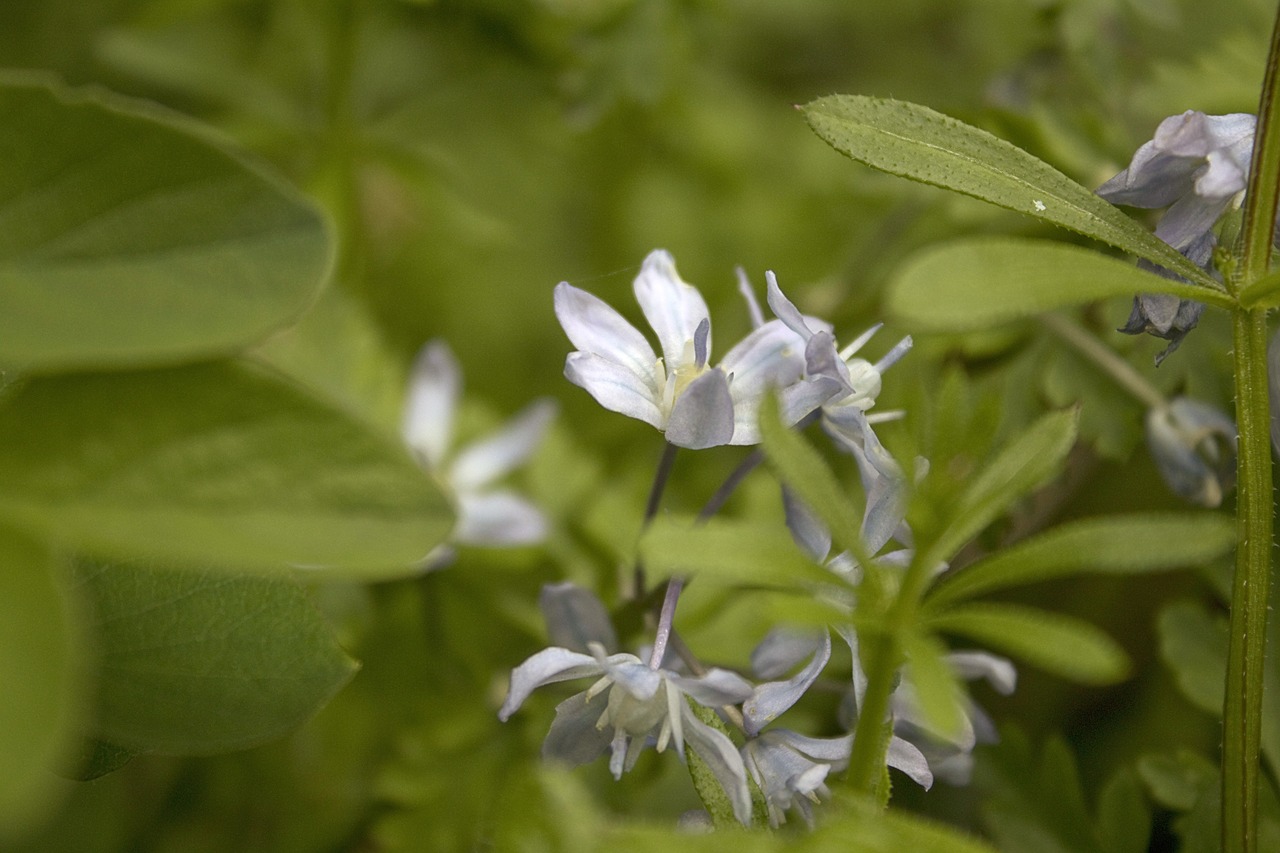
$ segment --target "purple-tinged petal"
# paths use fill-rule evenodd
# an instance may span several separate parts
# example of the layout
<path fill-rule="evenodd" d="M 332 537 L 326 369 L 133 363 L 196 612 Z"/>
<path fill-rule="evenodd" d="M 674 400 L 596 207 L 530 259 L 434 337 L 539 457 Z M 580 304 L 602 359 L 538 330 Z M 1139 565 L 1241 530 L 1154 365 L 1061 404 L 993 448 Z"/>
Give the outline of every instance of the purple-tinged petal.
<path fill-rule="evenodd" d="M 798 309 L 782 292 L 773 273 L 770 271 L 766 273 L 767 289 L 767 301 L 771 309 L 782 323 L 807 342 L 814 332 Z"/>
<path fill-rule="evenodd" d="M 676 398 L 666 425 L 665 436 L 672 445 L 692 449 L 700 449 L 728 444 L 734 436 L 734 407 L 726 375 L 718 369 L 712 369 L 693 380 Z"/>
<path fill-rule="evenodd" d="M 812 559 L 818 563 L 824 563 L 830 551 L 832 542 L 830 531 L 806 503 L 796 496 L 792 490 L 783 485 L 782 495 L 786 525 L 794 542 Z"/>
<path fill-rule="evenodd" d="M 624 367 L 597 355 L 583 352 L 574 352 L 567 355 L 564 373 L 567 379 L 587 391 L 606 409 L 643 421 L 660 430 L 665 426 L 663 415 L 658 403 L 659 395 L 648 386 L 643 378 Z"/>
<path fill-rule="evenodd" d="M 681 719 L 688 744 L 707 765 L 728 795 L 736 818 L 744 825 L 749 825 L 752 811 L 750 794 L 746 778 L 746 770 L 742 757 L 727 736 L 699 720 L 688 705 L 681 701 Z"/>
<path fill-rule="evenodd" d="M 801 754 L 813 760 L 828 763 L 836 767 L 843 767 L 851 755 L 853 736 L 849 735 L 833 738 L 816 738 L 803 735 L 790 730 L 779 729 L 764 733 L 761 738 L 772 738 Z"/>
<path fill-rule="evenodd" d="M 562 761 L 572 766 L 588 763 L 599 757 L 609 746 L 613 736 L 612 732 L 597 728 L 596 724 L 601 712 L 600 703 L 592 704 L 587 700 L 585 692 L 574 695 L 557 705 L 555 717 L 542 746 L 543 759 Z"/>
<path fill-rule="evenodd" d="M 750 697 L 743 704 L 744 727 L 747 735 L 754 736 L 765 726 L 794 705 L 818 677 L 830 658 L 831 646 L 829 635 L 824 631 L 818 648 L 808 665 L 788 681 L 770 682 L 757 686 Z"/>
<path fill-rule="evenodd" d="M 785 628 L 772 628 L 752 651 L 750 657 L 752 672 L 759 678 L 772 679 L 784 674 L 816 651 L 822 642 L 821 632 L 803 632 Z"/>
<path fill-rule="evenodd" d="M 539 606 L 547 626 L 549 639 L 557 646 L 589 654 L 588 643 L 597 643 L 608 653 L 617 648 L 617 637 L 605 606 L 594 593 L 570 582 L 543 585 L 539 598 Z"/>
<path fill-rule="evenodd" d="M 886 754 L 886 763 L 890 766 L 903 772 L 910 778 L 926 790 L 930 789 L 934 780 L 934 775 L 924 754 L 914 745 L 900 737 L 892 736 Z"/>
<path fill-rule="evenodd" d="M 841 391 L 839 383 L 827 376 L 801 380 L 781 388 L 778 393 L 780 416 L 785 425 L 793 426 L 824 405 Z M 763 393 L 755 396 L 743 396 L 736 391 L 736 378 L 730 385 L 730 392 L 734 399 L 735 428 L 731 444 L 741 446 L 758 444 L 761 440 L 759 424 L 759 409 L 765 397 Z"/>
<path fill-rule="evenodd" d="M 804 341 L 779 321 L 773 320 L 755 329 L 732 348 L 719 363 L 720 369 L 733 377 L 731 385 L 735 398 L 758 395 L 769 389 L 788 385 L 800 379 L 804 371 Z"/>
<path fill-rule="evenodd" d="M 714 667 L 701 676 L 691 676 L 669 675 L 668 679 L 682 691 L 701 704 L 710 707 L 734 705 L 742 702 L 752 694 L 753 686 L 737 673 Z"/>
<path fill-rule="evenodd" d="M 544 540 L 547 533 L 547 521 L 541 511 L 526 499 L 511 491 L 500 490 L 477 494 L 458 494 L 458 519 L 452 538 L 461 544 L 476 546 L 517 546 L 535 544 Z"/>
<path fill-rule="evenodd" d="M 747 305 L 748 314 L 751 320 L 753 330 L 759 328 L 765 323 L 761 308 L 749 279 L 744 269 L 740 266 L 735 268 L 738 284 L 738 289 Z"/>
<path fill-rule="evenodd" d="M 610 655 L 604 662 L 603 667 L 615 684 L 615 689 L 620 687 L 633 698 L 642 702 L 646 702 L 655 696 L 662 682 L 662 677 L 659 671 L 651 669 L 634 656 L 627 654 Z"/>
<path fill-rule="evenodd" d="M 1157 223 L 1154 235 L 1180 251 L 1185 251 L 1207 235 L 1230 204 L 1230 198 L 1207 199 L 1195 194 L 1188 193 L 1173 203 Z"/>
<path fill-rule="evenodd" d="M 534 452 L 541 441 L 547 427 L 556 415 L 557 404 L 549 398 L 534 402 L 523 410 L 498 432 L 466 447 L 460 451 L 450 468 L 448 480 L 459 491 L 478 489 L 499 479 L 521 464 Z"/>
<path fill-rule="evenodd" d="M 641 333 L 619 313 L 600 298 L 562 281 L 554 290 L 555 315 L 569 338 L 577 350 L 597 356 L 629 371 L 655 395 L 661 391 L 666 376 L 661 375 L 657 357 L 649 343 Z"/>
<path fill-rule="evenodd" d="M 520 707 L 534 689 L 548 684 L 602 674 L 604 668 L 594 657 L 557 647 L 550 647 L 533 655 L 513 670 L 508 695 L 499 712 L 499 718 L 504 722 Z"/>
<path fill-rule="evenodd" d="M 946 655 L 945 659 L 957 676 L 965 680 L 984 679 L 997 691 L 1003 695 L 1011 695 L 1016 688 L 1017 672 L 1011 661 L 1006 658 L 982 651 L 955 651 Z"/>
<path fill-rule="evenodd" d="M 455 358 L 445 341 L 435 340 L 426 344 L 417 355 L 410 375 L 403 427 L 403 436 L 406 443 L 433 470 L 438 470 L 449 450 L 456 408 L 462 385 L 462 374 Z"/>
<path fill-rule="evenodd" d="M 671 255 L 663 250 L 655 250 L 647 256 L 634 283 L 634 292 L 646 319 L 657 334 L 662 350 L 667 372 L 671 373 L 694 364 L 694 354 L 690 346 L 700 325 L 705 321 L 709 322 L 709 313 L 705 302 L 697 289 L 680 278 Z M 707 349 L 711 345 L 708 325 Z"/>

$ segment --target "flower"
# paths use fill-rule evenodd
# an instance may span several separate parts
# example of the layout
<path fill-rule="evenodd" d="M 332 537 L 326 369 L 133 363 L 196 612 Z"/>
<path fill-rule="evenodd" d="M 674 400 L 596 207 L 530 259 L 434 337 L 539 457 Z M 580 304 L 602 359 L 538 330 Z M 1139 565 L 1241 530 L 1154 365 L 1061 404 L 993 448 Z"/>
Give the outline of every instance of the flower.
<path fill-rule="evenodd" d="M 1237 445 L 1237 429 L 1233 421 L 1217 408 L 1190 398 L 1178 397 L 1165 406 L 1151 409 L 1146 417 L 1146 431 L 1148 443 L 1162 477 L 1170 488 L 1181 497 L 1201 506 L 1213 508 L 1219 506 L 1234 483 Z"/>
<path fill-rule="evenodd" d="M 537 447 L 557 408 L 551 400 L 534 401 L 499 431 L 456 452 L 452 452 L 454 421 L 462 386 L 461 370 L 447 343 L 437 340 L 428 342 L 419 353 L 412 368 L 403 425 L 403 438 L 420 464 L 440 482 L 456 501 L 458 520 L 449 539 L 457 544 L 499 547 L 526 545 L 541 541 L 546 535 L 547 523 L 542 513 L 529 501 L 509 490 L 491 488 L 494 483 L 523 463 Z M 452 560 L 453 548 L 448 543 L 433 550 L 423 561 L 430 568 L 436 568 Z"/>
<path fill-rule="evenodd" d="M 1143 208 L 1168 208 L 1155 228 L 1156 235 L 1198 265 L 1208 269 L 1216 239 L 1212 229 L 1221 216 L 1246 188 L 1250 166 L 1256 118 L 1247 113 L 1211 116 L 1195 110 L 1162 120 L 1152 139 L 1137 150 L 1128 168 L 1107 181 L 1095 192 L 1112 203 Z M 1148 333 L 1171 342 L 1156 359 L 1157 365 L 1178 347 L 1185 335 L 1196 325 L 1204 305 L 1169 294 L 1136 294 L 1131 314 L 1121 331 L 1130 334 Z M 1168 277 L 1172 273 L 1143 261 L 1144 266 Z"/>
<path fill-rule="evenodd" d="M 860 445 L 870 420 L 865 413 L 874 406 L 882 386 L 881 374 L 899 360 L 912 346 L 911 336 L 904 337 L 887 354 L 874 364 L 855 355 L 883 325 L 875 325 L 841 350 L 837 350 L 836 340 L 824 323 L 818 326 L 801 314 L 782 292 L 773 273 L 767 272 L 768 304 L 780 321 L 804 341 L 805 377 L 812 379 L 823 377 L 835 382 L 839 390 L 821 405 L 824 427 L 838 438 Z M 877 418 L 882 420 L 898 416 L 895 414 Z"/>
<path fill-rule="evenodd" d="M 742 445 L 760 442 L 756 414 L 767 390 L 778 389 L 788 424 L 797 422 L 838 389 L 827 380 L 803 381 L 804 363 L 801 341 L 781 323 L 764 323 L 729 351 L 717 367 L 710 366 L 711 334 L 708 308 L 698 290 L 680 278 L 669 252 L 656 250 L 647 256 L 634 283 L 635 294 L 647 321 L 658 337 L 663 356 L 658 357 L 644 335 L 604 301 L 563 281 L 553 293 L 557 318 L 576 350 L 566 358 L 565 377 L 589 392 L 604 408 L 638 419 L 662 431 L 670 444 L 697 449 L 729 444 Z"/>
<path fill-rule="evenodd" d="M 713 667 L 702 676 L 690 677 L 646 664 L 632 653 L 607 655 L 603 646 L 591 640 L 589 655 L 554 646 L 534 654 L 512 672 L 509 693 L 498 714 L 505 723 L 537 686 L 586 677 L 599 679 L 589 688 L 561 702 L 543 745 L 543 757 L 562 760 L 572 765 L 588 763 L 609 749 L 610 769 L 616 780 L 631 767 L 652 737 L 659 753 L 672 743 L 683 760 L 685 743 L 710 767 L 729 797 L 737 819 L 745 825 L 750 822 L 751 802 L 742 759 L 729 737 L 698 719 L 689 704 L 689 699 L 710 707 L 737 704 L 751 695 L 751 685 L 735 673 Z"/>

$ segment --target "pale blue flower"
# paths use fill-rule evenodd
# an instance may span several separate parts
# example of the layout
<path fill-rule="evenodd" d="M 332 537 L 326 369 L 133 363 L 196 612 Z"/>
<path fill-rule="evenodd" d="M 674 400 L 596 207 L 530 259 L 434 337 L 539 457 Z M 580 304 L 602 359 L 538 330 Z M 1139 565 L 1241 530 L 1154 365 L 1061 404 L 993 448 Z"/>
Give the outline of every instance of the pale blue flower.
<path fill-rule="evenodd" d="M 767 390 L 778 390 L 787 422 L 793 424 L 815 409 L 837 389 L 828 381 L 802 381 L 804 370 L 803 342 L 781 323 L 765 323 L 732 348 L 717 366 L 710 365 L 712 342 L 708 309 L 699 291 L 681 279 L 668 252 L 657 249 L 646 258 L 633 288 L 645 318 L 656 334 L 663 354 L 657 355 L 644 335 L 604 301 L 563 281 L 554 289 L 555 314 L 576 350 L 566 358 L 565 376 L 586 390 L 605 408 L 644 421 L 664 433 L 671 445 L 696 449 L 728 444 L 742 445 L 759 443 L 757 412 Z"/>
<path fill-rule="evenodd" d="M 1220 505 L 1225 495 L 1234 484 L 1237 446 L 1237 428 L 1233 421 L 1222 411 L 1208 404 L 1185 397 L 1179 397 L 1162 407 L 1150 409 L 1146 419 L 1146 436 L 1152 455 L 1165 482 L 1176 494 L 1198 505 L 1212 508 Z"/>
<path fill-rule="evenodd" d="M 411 372 L 403 426 L 403 438 L 423 468 L 432 474 L 456 503 L 457 521 L 447 543 L 432 551 L 423 561 L 429 569 L 441 566 L 453 558 L 453 544 L 506 547 L 534 544 L 546 537 L 547 523 L 542 511 L 514 491 L 494 487 L 497 482 L 525 462 L 536 449 L 557 408 L 552 400 L 539 400 L 530 405 L 497 432 L 455 451 L 453 445 L 454 422 L 462 388 L 461 369 L 447 344 L 438 340 L 427 343 L 417 356 Z"/>

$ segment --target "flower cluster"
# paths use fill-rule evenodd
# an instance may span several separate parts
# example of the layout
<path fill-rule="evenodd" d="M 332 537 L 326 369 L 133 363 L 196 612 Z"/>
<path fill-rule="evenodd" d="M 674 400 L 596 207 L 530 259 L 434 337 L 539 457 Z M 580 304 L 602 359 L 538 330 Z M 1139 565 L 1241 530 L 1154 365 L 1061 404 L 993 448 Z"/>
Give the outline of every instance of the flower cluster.
<path fill-rule="evenodd" d="M 552 644 L 514 668 L 499 716 L 505 722 L 538 687 L 568 680 L 593 679 L 591 685 L 561 702 L 543 745 L 543 757 L 577 765 L 608 753 L 611 772 L 620 779 L 649 745 L 661 752 L 673 743 L 683 759 L 686 744 L 714 773 L 738 822 L 751 822 L 751 784 L 761 791 L 769 824 L 778 826 L 792 810 L 812 824 L 813 805 L 828 795 L 826 779 L 850 761 L 854 729 L 866 688 L 852 620 L 831 626 L 852 650 L 852 669 L 835 681 L 844 691 L 839 735 L 816 737 L 774 725 L 823 675 L 833 654 L 829 628 L 804 634 L 779 628 L 769 632 L 750 656 L 754 683 L 735 671 L 703 665 L 685 649 L 678 660 L 666 655 L 681 580 L 670 581 L 651 653 L 638 655 L 621 651 L 604 605 L 588 591 L 568 583 L 544 587 L 540 601 Z M 577 351 L 567 357 L 565 373 L 606 408 L 642 420 L 663 432 L 670 445 L 692 448 L 758 443 L 757 411 L 767 392 L 774 390 L 789 424 L 818 417 L 838 448 L 855 456 L 867 500 L 861 528 L 863 551 L 879 571 L 904 566 L 913 560 L 911 532 L 905 521 L 908 479 L 871 428 L 886 416 L 869 414 L 880 392 L 882 374 L 910 348 L 907 337 L 874 364 L 856 355 L 879 327 L 839 349 L 829 324 L 801 313 L 768 273 L 768 304 L 776 319 L 766 321 L 744 276 L 739 276 L 754 329 L 715 366 L 711 364 L 711 331 L 706 304 L 696 289 L 681 280 L 668 253 L 657 250 L 646 259 L 634 285 L 637 299 L 661 346 L 660 357 L 640 332 L 600 299 L 563 282 L 555 291 L 556 314 Z M 928 789 L 937 777 L 963 781 L 974 744 L 994 735 L 980 709 L 968 705 L 959 732 L 936 732 L 917 710 L 909 667 L 902 672 L 889 709 L 886 763 Z M 797 543 L 816 561 L 830 568 L 837 598 L 852 605 L 864 570 L 850 554 L 829 555 L 832 537 L 810 509 L 784 489 L 787 522 Z M 1012 690 L 1016 675 L 1008 661 L 980 652 L 957 652 L 947 660 L 960 678 L 985 677 L 1004 693 Z M 730 726 L 715 727 L 704 721 L 712 712 Z M 740 746 L 726 733 L 731 725 L 739 731 Z M 917 477 L 925 472 L 924 460 L 917 460 Z"/>
<path fill-rule="evenodd" d="M 1099 187 L 1096 192 L 1111 203 L 1142 208 L 1167 208 L 1156 227 L 1155 234 L 1200 266 L 1209 269 L 1216 238 L 1213 228 L 1224 213 L 1243 196 L 1250 168 L 1256 118 L 1250 114 L 1211 116 L 1194 110 L 1162 120 L 1152 139 L 1137 149 L 1129 166 Z M 1121 331 L 1132 334 L 1147 333 L 1171 341 L 1156 363 L 1176 349 L 1188 332 L 1196 325 L 1204 305 L 1167 294 L 1138 294 L 1130 316 Z M 1171 275 L 1166 270 L 1155 268 L 1160 274 Z"/>

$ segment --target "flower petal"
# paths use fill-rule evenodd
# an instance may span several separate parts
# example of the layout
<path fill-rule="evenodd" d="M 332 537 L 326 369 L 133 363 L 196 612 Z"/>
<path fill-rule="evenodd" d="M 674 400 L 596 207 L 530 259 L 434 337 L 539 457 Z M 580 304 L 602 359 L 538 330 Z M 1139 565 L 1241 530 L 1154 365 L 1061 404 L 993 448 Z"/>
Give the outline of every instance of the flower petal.
<path fill-rule="evenodd" d="M 547 522 L 541 511 L 526 499 L 511 491 L 503 490 L 479 494 L 458 494 L 458 520 L 453 533 L 453 539 L 462 545 L 501 547 L 536 544 L 546 538 Z"/>
<path fill-rule="evenodd" d="M 733 437 L 735 425 L 733 401 L 726 376 L 718 368 L 707 371 L 692 381 L 676 399 L 667 422 L 665 433 L 668 443 L 693 450 L 728 444 Z"/>
<path fill-rule="evenodd" d="M 1010 695 L 1016 689 L 1017 671 L 1011 661 L 1006 658 L 982 651 L 955 651 L 947 654 L 945 659 L 956 675 L 965 680 L 984 679 L 997 691 L 1003 695 Z"/>
<path fill-rule="evenodd" d="M 766 275 L 767 287 L 767 302 L 777 318 L 803 340 L 807 342 L 814 333 L 798 309 L 782 292 L 772 271 L 768 271 Z"/>
<path fill-rule="evenodd" d="M 784 628 L 772 628 L 752 651 L 750 657 L 752 672 L 759 678 L 771 679 L 780 676 L 814 653 L 821 644 L 820 632 L 805 632 Z"/>
<path fill-rule="evenodd" d="M 609 746 L 613 736 L 612 731 L 598 729 L 595 724 L 601 714 L 598 704 L 594 705 L 587 700 L 585 691 L 574 695 L 557 705 L 555 717 L 542 746 L 543 759 L 559 760 L 575 766 L 591 762 L 601 755 Z"/>
<path fill-rule="evenodd" d="M 759 395 L 768 389 L 789 385 L 800 379 L 804 372 L 804 340 L 778 320 L 773 320 L 755 329 L 732 348 L 718 365 L 722 370 L 733 377 L 731 385 L 735 398 Z"/>
<path fill-rule="evenodd" d="M 415 359 L 410 375 L 402 431 L 406 444 L 422 458 L 428 468 L 435 470 L 439 469 L 449 449 L 456 407 L 461 392 L 462 376 L 457 361 L 447 344 L 441 340 L 434 340 L 425 344 Z"/>
<path fill-rule="evenodd" d="M 615 631 L 605 606 L 593 592 L 570 582 L 543 585 L 539 597 L 539 606 L 548 629 L 549 638 L 555 645 L 589 654 L 588 643 L 597 642 L 607 652 L 613 651 L 618 645 Z"/>
<path fill-rule="evenodd" d="M 750 794 L 746 779 L 746 770 L 742 757 L 727 736 L 699 720 L 685 701 L 681 701 L 681 714 L 685 737 L 689 745 L 708 766 L 728 795 L 736 817 L 744 826 L 749 825 L 752 811 Z"/>
<path fill-rule="evenodd" d="M 656 333 L 660 343 L 667 373 L 673 373 L 682 368 L 694 366 L 694 354 L 691 346 L 700 323 L 708 322 L 707 350 L 710 350 L 709 312 L 703 298 L 697 289 L 680 278 L 671 255 L 664 250 L 655 250 L 646 257 L 634 284 L 635 295 L 647 320 Z"/>
<path fill-rule="evenodd" d="M 556 415 L 557 404 L 549 399 L 541 399 L 529 405 L 496 433 L 470 445 L 460 451 L 450 468 L 448 481 L 459 491 L 475 490 L 499 479 L 521 464 L 534 452 L 541 441 L 547 427 Z"/>
<path fill-rule="evenodd" d="M 712 667 L 704 675 L 691 677 L 669 674 L 667 678 L 682 691 L 701 704 L 710 707 L 739 704 L 752 694 L 753 688 L 749 682 L 736 673 L 723 669 Z"/>
<path fill-rule="evenodd" d="M 645 422 L 661 430 L 665 425 L 665 420 L 658 403 L 659 394 L 649 387 L 645 380 L 627 368 L 597 355 L 583 352 L 573 352 L 566 357 L 565 372 L 566 379 L 588 391 L 604 408 Z"/>
<path fill-rule="evenodd" d="M 886 764 L 901 771 L 926 790 L 930 789 L 933 783 L 934 777 L 927 760 L 922 752 L 914 745 L 900 737 L 894 735 L 891 739 L 887 749 Z"/>
<path fill-rule="evenodd" d="M 656 396 L 665 384 L 665 375 L 660 375 L 657 357 L 644 335 L 602 299 L 562 281 L 554 290 L 554 301 L 556 316 L 569 339 L 579 351 L 598 356 L 631 372 Z"/>
<path fill-rule="evenodd" d="M 558 647 L 550 647 L 536 653 L 513 670 L 508 695 L 499 712 L 499 718 L 504 722 L 519 708 L 534 689 L 552 683 L 603 674 L 603 667 L 594 657 Z"/>
<path fill-rule="evenodd" d="M 757 686 L 750 697 L 743 704 L 742 710 L 746 734 L 753 737 L 765 726 L 794 705 L 818 677 L 830 658 L 831 646 L 829 635 L 824 630 L 818 648 L 807 666 L 788 681 L 770 682 Z"/>
<path fill-rule="evenodd" d="M 782 486 L 782 495 L 786 525 L 793 540 L 811 559 L 818 563 L 823 563 L 830 552 L 832 541 L 830 531 L 806 503 L 797 496 L 790 488 Z M 755 657 L 753 652 L 753 665 Z"/>

